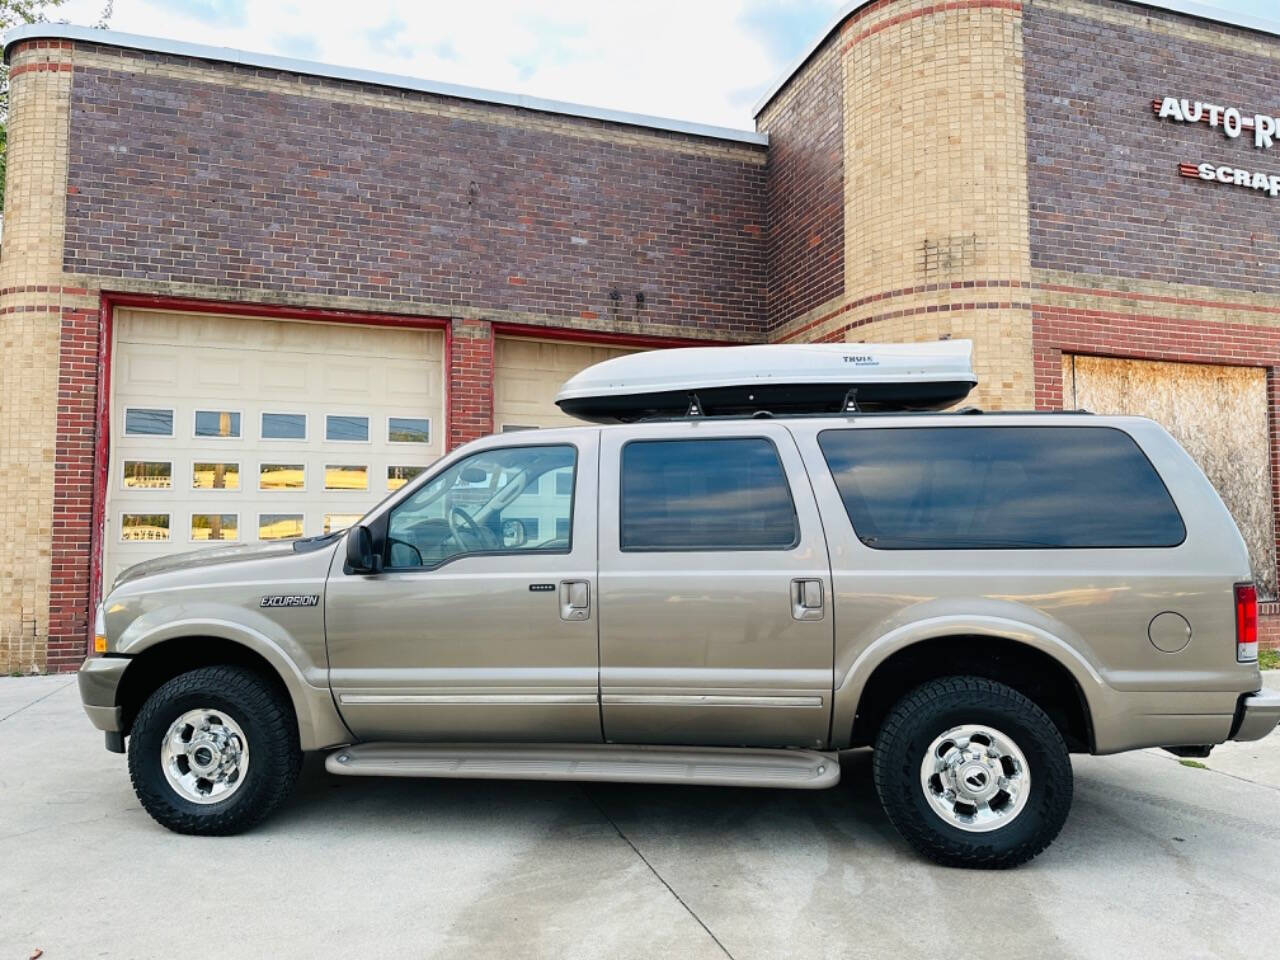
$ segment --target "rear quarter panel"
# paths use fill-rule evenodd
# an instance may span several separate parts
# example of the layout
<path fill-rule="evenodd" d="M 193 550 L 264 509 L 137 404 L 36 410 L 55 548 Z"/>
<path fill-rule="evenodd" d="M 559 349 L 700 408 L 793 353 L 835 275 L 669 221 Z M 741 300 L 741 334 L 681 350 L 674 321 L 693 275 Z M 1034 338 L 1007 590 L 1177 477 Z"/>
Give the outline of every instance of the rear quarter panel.
<path fill-rule="evenodd" d="M 1027 415 L 978 417 L 854 417 L 837 421 L 810 421 L 791 424 L 811 476 L 830 546 L 836 631 L 833 745 L 848 746 L 859 699 L 876 666 L 895 652 L 924 639 L 982 634 L 1013 639 L 1044 651 L 1066 666 L 1080 687 L 1090 711 L 1098 753 L 1155 745 L 1225 741 L 1240 693 L 1258 688 L 1257 668 L 1235 663 L 1233 583 L 1250 578 L 1246 548 L 1225 506 L 1195 463 L 1161 427 L 1146 419 Z M 1180 546 L 1167 548 L 1081 549 L 875 550 L 857 538 L 817 439 L 822 430 L 943 425 L 959 430 L 1004 425 L 1116 427 L 1134 438 L 1161 475 L 1184 520 L 1188 535 Z M 1177 611 L 1192 625 L 1192 641 L 1178 654 L 1161 653 L 1148 638 L 1149 622 L 1162 611 Z"/>

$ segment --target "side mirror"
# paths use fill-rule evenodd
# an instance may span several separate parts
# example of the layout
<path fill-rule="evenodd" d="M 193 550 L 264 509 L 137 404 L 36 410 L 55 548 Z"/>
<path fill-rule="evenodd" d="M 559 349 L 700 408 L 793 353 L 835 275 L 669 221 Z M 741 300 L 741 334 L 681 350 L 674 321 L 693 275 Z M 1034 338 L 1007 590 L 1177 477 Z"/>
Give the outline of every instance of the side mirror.
<path fill-rule="evenodd" d="M 502 522 L 503 548 L 518 548 L 524 546 L 527 541 L 526 529 L 522 520 L 516 519 L 507 519 Z"/>
<path fill-rule="evenodd" d="M 361 525 L 351 528 L 346 539 L 346 565 L 357 573 L 380 573 L 382 568 L 382 557 L 375 549 L 373 537 L 367 526 Z"/>

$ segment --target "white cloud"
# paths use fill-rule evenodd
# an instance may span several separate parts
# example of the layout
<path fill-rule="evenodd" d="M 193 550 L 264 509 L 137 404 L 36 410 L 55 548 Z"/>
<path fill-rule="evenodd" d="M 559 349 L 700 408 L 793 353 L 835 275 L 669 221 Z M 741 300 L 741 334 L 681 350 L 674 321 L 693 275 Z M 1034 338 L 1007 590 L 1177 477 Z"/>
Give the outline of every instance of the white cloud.
<path fill-rule="evenodd" d="M 367 0 L 357 5 L 336 0 L 243 4 L 226 0 L 116 0 L 111 29 L 289 56 L 636 112 L 741 128 L 753 127 L 750 106 L 796 52 L 819 33 L 842 0 L 652 0 L 644 4 L 568 0 L 532 5 L 521 0 L 488 0 L 468 3 Z M 70 0 L 57 14 L 76 23 L 93 23 L 103 0 Z"/>

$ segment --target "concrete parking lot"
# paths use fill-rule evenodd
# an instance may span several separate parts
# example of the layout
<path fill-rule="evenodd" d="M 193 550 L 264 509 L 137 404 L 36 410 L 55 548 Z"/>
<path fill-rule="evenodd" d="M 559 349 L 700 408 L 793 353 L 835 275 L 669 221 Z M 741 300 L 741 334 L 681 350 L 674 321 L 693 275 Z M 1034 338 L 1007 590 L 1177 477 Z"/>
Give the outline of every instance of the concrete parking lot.
<path fill-rule="evenodd" d="M 1046 854 L 1018 871 L 994 874 L 941 869 L 919 860 L 896 835 L 877 806 L 865 751 L 846 756 L 842 785 L 825 793 L 550 783 L 356 780 L 330 777 L 313 757 L 287 809 L 250 835 L 223 839 L 179 838 L 154 824 L 133 798 L 123 758 L 106 752 L 82 714 L 72 678 L 0 679 L 0 958 L 62 958 L 291 957 L 820 958 L 1002 957 L 1169 958 L 1277 956 L 1280 942 L 1280 733 L 1254 745 L 1228 745 L 1197 770 L 1159 752 L 1075 760 L 1076 802 L 1064 832 Z"/>

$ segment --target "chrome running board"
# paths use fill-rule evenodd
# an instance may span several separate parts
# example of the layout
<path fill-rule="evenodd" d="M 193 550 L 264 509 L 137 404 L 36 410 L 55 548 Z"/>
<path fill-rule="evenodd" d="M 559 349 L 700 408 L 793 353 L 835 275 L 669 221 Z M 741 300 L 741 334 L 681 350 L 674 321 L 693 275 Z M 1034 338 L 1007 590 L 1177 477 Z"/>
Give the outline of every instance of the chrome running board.
<path fill-rule="evenodd" d="M 331 752 L 324 763 L 330 773 L 348 776 L 371 776 L 633 782 L 809 789 L 830 788 L 840 781 L 838 754 L 805 750 L 639 746 L 600 744 L 414 744 L 385 742 L 353 745 Z"/>

